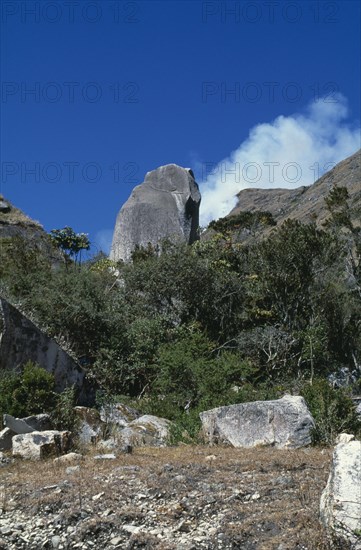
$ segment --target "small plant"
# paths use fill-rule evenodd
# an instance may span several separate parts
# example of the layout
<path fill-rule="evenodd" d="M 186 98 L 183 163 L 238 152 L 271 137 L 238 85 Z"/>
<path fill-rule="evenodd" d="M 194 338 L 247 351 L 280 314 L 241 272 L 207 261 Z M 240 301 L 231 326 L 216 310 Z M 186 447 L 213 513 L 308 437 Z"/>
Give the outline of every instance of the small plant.
<path fill-rule="evenodd" d="M 51 414 L 54 426 L 57 429 L 73 431 L 75 427 L 77 419 L 74 409 L 76 402 L 76 393 L 75 388 L 76 387 L 72 386 L 65 389 L 62 393 L 57 396 L 56 400 L 56 404 Z"/>

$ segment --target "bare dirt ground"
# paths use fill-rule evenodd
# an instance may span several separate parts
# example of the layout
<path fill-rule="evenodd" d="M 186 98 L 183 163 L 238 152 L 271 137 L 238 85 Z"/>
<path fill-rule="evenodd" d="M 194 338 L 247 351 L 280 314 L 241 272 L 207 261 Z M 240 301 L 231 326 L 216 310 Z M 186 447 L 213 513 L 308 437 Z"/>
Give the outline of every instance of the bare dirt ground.
<path fill-rule="evenodd" d="M 51 459 L 39 462 L 17 461 L 0 467 L 0 548 L 5 549 L 130 549 L 142 548 L 164 550 L 223 549 L 262 550 L 328 550 L 330 546 L 319 521 L 319 499 L 328 477 L 332 450 L 315 448 L 288 451 L 260 448 L 249 450 L 222 447 L 180 446 L 160 449 L 149 448 L 137 449 L 131 455 L 122 455 L 112 460 L 95 460 L 91 453 L 77 465 L 56 465 Z"/>

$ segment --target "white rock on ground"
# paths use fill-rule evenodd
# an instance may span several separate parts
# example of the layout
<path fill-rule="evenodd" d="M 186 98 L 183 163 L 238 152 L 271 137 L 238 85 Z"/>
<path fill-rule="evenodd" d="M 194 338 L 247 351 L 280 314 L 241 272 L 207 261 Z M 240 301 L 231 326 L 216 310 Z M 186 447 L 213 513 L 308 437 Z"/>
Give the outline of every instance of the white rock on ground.
<path fill-rule="evenodd" d="M 220 407 L 200 413 L 204 435 L 209 443 L 220 442 L 225 442 L 237 447 L 273 446 L 277 448 L 298 448 L 311 444 L 311 431 L 314 426 L 314 420 L 303 397 L 287 395 L 277 400 L 251 402 Z"/>
<path fill-rule="evenodd" d="M 80 461 L 84 459 L 83 455 L 79 453 L 73 452 L 71 452 L 64 455 L 58 457 L 54 459 L 54 464 L 62 465 Z"/>
<path fill-rule="evenodd" d="M 352 441 L 337 444 L 334 450 L 330 473 L 326 487 L 322 494 L 321 498 L 320 507 L 321 519 L 326 528 L 342 540 L 350 543 L 353 550 L 361 550 L 361 441 Z"/>
<path fill-rule="evenodd" d="M 172 423 L 166 419 L 151 415 L 144 415 L 129 423 L 127 427 L 122 430 L 119 434 L 119 440 L 122 445 L 128 445 L 132 447 L 147 446 L 154 446 L 159 447 L 167 445 L 170 435 L 170 430 Z"/>
<path fill-rule="evenodd" d="M 60 455 L 66 453 L 70 445 L 70 432 L 66 431 L 57 431 L 49 430 L 46 431 L 15 435 L 12 440 L 13 446 L 13 456 L 20 457 L 26 459 L 40 459 L 55 455 Z"/>

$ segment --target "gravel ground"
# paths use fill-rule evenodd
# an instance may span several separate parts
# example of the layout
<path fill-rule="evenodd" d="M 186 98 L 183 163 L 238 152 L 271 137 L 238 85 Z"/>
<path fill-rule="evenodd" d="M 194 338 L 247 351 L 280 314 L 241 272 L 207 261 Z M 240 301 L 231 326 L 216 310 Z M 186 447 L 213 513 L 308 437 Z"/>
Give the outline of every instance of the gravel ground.
<path fill-rule="evenodd" d="M 97 460 L 91 452 L 78 463 L 59 465 L 50 460 L 35 462 L 17 460 L 0 468 L 0 549 L 78 549 L 83 550 L 155 548 L 159 550 L 226 549 L 259 550 L 311 550 L 331 548 L 319 521 L 319 498 L 327 482 L 332 450 L 312 448 L 288 451 L 260 448 L 248 450 L 223 447 L 202 447 L 181 446 L 159 449 L 137 449 L 130 455 L 119 455 L 116 459 Z"/>

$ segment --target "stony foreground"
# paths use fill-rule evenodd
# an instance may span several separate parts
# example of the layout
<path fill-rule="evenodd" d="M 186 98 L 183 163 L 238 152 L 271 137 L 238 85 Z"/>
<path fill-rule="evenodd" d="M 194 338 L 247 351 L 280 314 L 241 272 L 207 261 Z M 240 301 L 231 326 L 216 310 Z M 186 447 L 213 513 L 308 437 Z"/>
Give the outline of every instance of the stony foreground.
<path fill-rule="evenodd" d="M 319 520 L 320 495 L 327 482 L 332 451 L 310 448 L 287 451 L 263 448 L 246 450 L 221 447 L 182 447 L 155 449 L 137 449 L 132 455 L 121 455 L 114 460 L 96 460 L 90 454 L 78 464 L 58 465 L 51 460 L 34 462 L 19 460 L 0 468 L 0 549 L 131 549 L 142 548 L 164 550 L 219 549 L 270 550 L 313 550 L 330 548 Z"/>

